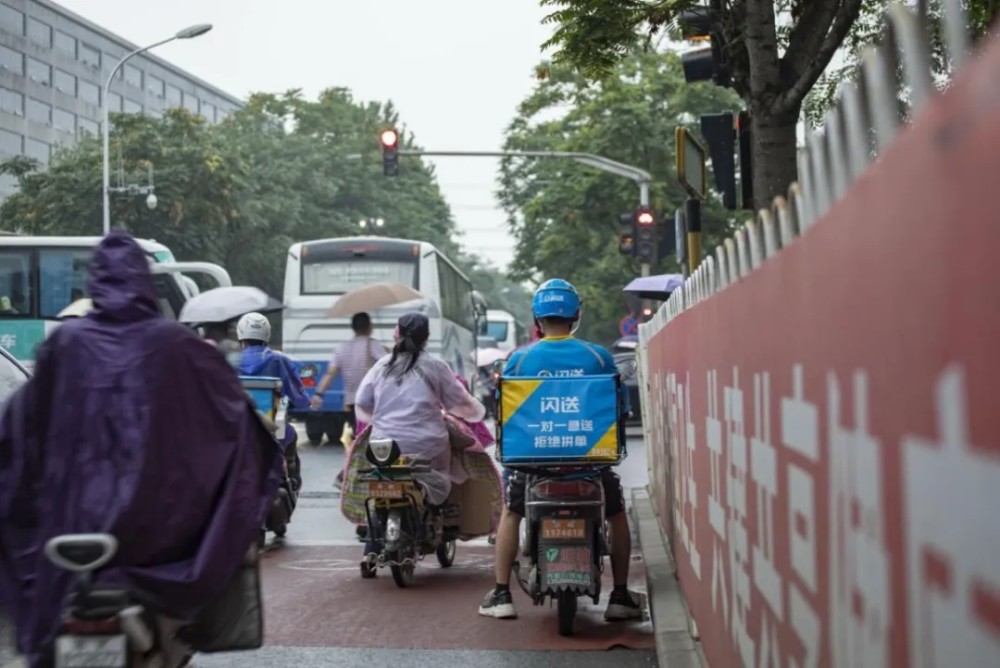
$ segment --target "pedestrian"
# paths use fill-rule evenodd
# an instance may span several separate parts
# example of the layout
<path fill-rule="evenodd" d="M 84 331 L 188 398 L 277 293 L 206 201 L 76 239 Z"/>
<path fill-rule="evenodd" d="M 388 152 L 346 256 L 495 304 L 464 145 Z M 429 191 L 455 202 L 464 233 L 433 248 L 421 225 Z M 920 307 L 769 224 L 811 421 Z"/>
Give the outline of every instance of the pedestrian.
<path fill-rule="evenodd" d="M 311 410 L 318 410 L 322 405 L 323 396 L 330 384 L 338 373 L 343 376 L 344 392 L 344 406 L 347 413 L 347 419 L 352 431 L 357 434 L 357 423 L 354 403 L 357 390 L 369 369 L 388 352 L 382 344 L 372 338 L 373 327 L 369 313 L 360 312 L 353 315 L 351 319 L 351 327 L 354 333 L 354 338 L 340 345 L 332 355 L 326 372 L 318 384 L 310 402 Z M 335 484 L 338 488 L 343 482 L 343 470 L 338 474 Z"/>

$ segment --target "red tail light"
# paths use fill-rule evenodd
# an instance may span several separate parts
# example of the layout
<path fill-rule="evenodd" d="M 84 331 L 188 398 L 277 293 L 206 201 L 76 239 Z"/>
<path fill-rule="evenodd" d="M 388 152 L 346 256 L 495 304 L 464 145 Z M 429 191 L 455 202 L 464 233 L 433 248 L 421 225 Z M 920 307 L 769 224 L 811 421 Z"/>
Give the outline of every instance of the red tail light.
<path fill-rule="evenodd" d="M 560 498 L 591 497 L 596 493 L 596 489 L 594 485 L 588 482 L 580 480 L 566 481 L 556 481 L 545 481 L 538 484 L 533 488 L 536 495 L 543 498 Z"/>
<path fill-rule="evenodd" d="M 112 617 L 101 620 L 86 620 L 70 619 L 65 622 L 64 628 L 67 633 L 75 635 L 102 635 L 120 633 L 120 623 L 118 617 Z"/>

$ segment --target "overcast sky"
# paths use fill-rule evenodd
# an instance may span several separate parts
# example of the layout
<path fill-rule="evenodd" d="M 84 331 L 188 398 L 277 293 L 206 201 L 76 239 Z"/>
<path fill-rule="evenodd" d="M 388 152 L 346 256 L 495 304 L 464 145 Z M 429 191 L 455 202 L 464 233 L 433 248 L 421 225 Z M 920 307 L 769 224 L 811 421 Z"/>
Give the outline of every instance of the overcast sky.
<path fill-rule="evenodd" d="M 542 57 L 540 46 L 551 31 L 540 24 L 544 13 L 536 0 L 366 0 L 55 0 L 67 8 L 142 46 L 189 25 L 206 22 L 214 24 L 213 31 L 194 40 L 175 42 L 156 49 L 156 54 L 234 95 L 245 97 L 250 91 L 278 91 L 301 87 L 310 98 L 327 86 L 347 86 L 362 100 L 392 100 L 417 141 L 429 150 L 495 150 L 501 147 L 503 130 L 534 83 L 533 67 Z M 439 180 L 468 248 L 502 267 L 510 261 L 513 247 L 493 195 L 499 161 L 483 158 L 442 158 L 435 161 Z"/>

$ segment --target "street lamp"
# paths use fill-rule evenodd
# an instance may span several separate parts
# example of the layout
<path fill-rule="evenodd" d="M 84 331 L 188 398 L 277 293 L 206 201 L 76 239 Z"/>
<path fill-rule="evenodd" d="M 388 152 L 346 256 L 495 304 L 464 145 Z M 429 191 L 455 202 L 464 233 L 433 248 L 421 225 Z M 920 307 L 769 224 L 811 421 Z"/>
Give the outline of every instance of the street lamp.
<path fill-rule="evenodd" d="M 123 57 L 115 66 L 108 77 L 104 87 L 102 102 L 103 112 L 103 180 L 102 185 L 103 207 L 103 232 L 106 236 L 110 231 L 110 202 L 109 117 L 108 100 L 111 83 L 115 75 L 125 62 L 139 54 L 178 39 L 190 39 L 203 35 L 212 29 L 212 24 L 198 24 L 184 29 L 168 38 L 147 46 L 134 50 Z"/>
<path fill-rule="evenodd" d="M 372 227 L 378 228 L 382 228 L 385 224 L 385 219 L 381 218 L 375 218 L 363 219 L 359 221 L 359 227 L 364 230 L 366 230 Z"/>

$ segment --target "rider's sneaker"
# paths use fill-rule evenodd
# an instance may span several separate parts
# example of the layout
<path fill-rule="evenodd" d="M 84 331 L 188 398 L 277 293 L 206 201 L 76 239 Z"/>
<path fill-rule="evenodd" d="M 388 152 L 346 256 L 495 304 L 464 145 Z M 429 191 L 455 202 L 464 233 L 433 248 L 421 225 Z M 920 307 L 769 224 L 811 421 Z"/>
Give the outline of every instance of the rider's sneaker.
<path fill-rule="evenodd" d="M 641 618 L 643 613 L 639 597 L 634 593 L 627 590 L 623 591 L 612 591 L 605 614 L 605 619 L 609 621 L 621 621 Z"/>
<path fill-rule="evenodd" d="M 511 593 L 509 589 L 499 591 L 492 589 L 479 607 L 479 615 L 501 619 L 512 619 L 518 617 L 514 607 Z"/>

